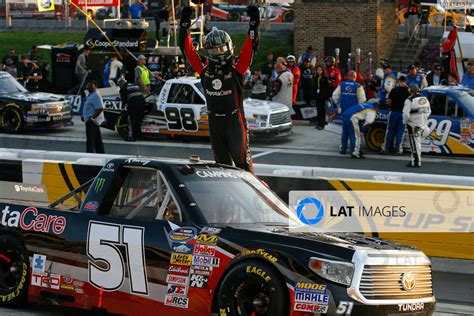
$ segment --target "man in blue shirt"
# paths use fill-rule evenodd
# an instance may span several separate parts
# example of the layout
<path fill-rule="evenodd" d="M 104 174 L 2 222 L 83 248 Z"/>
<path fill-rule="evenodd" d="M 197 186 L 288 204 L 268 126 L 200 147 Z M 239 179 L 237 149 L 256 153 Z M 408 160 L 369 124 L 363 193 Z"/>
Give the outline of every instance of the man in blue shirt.
<path fill-rule="evenodd" d="M 397 76 L 393 71 L 391 66 L 389 62 L 385 60 L 381 61 L 381 66 L 383 70 L 384 74 L 384 78 L 378 94 L 379 100 L 380 98 L 380 103 L 382 106 L 385 105 L 386 98 L 387 98 L 391 90 L 396 87 Z"/>
<path fill-rule="evenodd" d="M 355 71 L 350 71 L 348 74 L 348 80 L 342 82 L 336 89 L 333 93 L 332 97 L 334 102 L 338 108 L 338 112 L 342 113 L 353 106 L 362 103 L 366 102 L 366 97 L 364 89 L 362 85 L 356 82 L 357 75 Z"/>
<path fill-rule="evenodd" d="M 132 19 L 141 19 L 142 17 L 142 12 L 147 9 L 146 5 L 140 0 L 136 0 L 136 2 L 129 7 L 129 18 Z"/>
<path fill-rule="evenodd" d="M 99 126 L 103 123 L 104 119 L 103 113 L 104 107 L 103 101 L 100 95 L 97 90 L 97 83 L 94 81 L 89 82 L 87 87 L 89 94 L 84 104 L 83 111 L 83 119 L 85 123 L 86 127 L 86 151 L 89 153 L 105 153 L 104 147 Z"/>
<path fill-rule="evenodd" d="M 470 89 L 474 89 L 474 62 L 470 62 L 467 64 L 467 68 L 466 73 L 464 73 L 461 83 L 464 86 L 469 88 Z"/>
<path fill-rule="evenodd" d="M 413 64 L 408 67 L 408 74 L 406 78 L 407 87 L 408 86 L 410 86 L 414 84 L 418 85 L 418 87 L 422 90 L 428 86 L 428 84 L 426 78 L 423 74 L 419 73 L 418 68 L 416 65 Z"/>
<path fill-rule="evenodd" d="M 351 158 L 363 158 L 362 152 L 360 150 L 361 139 L 360 134 L 361 131 L 365 133 L 374 121 L 376 116 L 376 109 L 371 103 L 362 103 L 353 106 L 342 113 L 343 128 L 341 137 L 340 154 L 346 154 L 348 140 L 350 140 L 351 152 Z M 360 122 L 364 122 L 362 128 L 360 128 Z"/>

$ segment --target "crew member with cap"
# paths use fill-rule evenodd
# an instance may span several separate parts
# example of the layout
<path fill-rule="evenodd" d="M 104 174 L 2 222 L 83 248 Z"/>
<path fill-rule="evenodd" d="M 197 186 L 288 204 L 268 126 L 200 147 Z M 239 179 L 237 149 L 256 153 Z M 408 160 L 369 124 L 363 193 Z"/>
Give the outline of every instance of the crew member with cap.
<path fill-rule="evenodd" d="M 293 106 L 295 106 L 297 98 L 298 92 L 298 88 L 301 76 L 301 72 L 299 68 L 299 67 L 296 66 L 296 60 L 295 56 L 291 55 L 288 55 L 286 59 L 287 63 L 287 67 L 291 72 L 293 75 L 293 85 L 292 102 Z"/>
<path fill-rule="evenodd" d="M 201 57 L 193 47 L 189 31 L 191 24 L 191 16 L 193 11 L 191 7 L 183 7 L 180 22 L 179 42 L 180 48 L 183 54 L 194 69 L 200 76 L 207 103 L 210 137 L 215 159 L 217 163 L 229 165 L 233 163 L 238 167 L 253 172 L 253 165 L 248 142 L 248 133 L 243 104 L 244 94 L 244 75 L 251 64 L 259 43 L 259 29 L 260 17 L 258 8 L 254 6 L 247 6 L 250 27 L 239 57 L 234 56 L 232 39 L 227 32 L 214 28 L 206 35 L 204 47 L 206 55 Z M 204 1 L 195 1 L 201 4 Z"/>
<path fill-rule="evenodd" d="M 343 129 L 341 138 L 340 153 L 344 155 L 346 154 L 348 140 L 350 140 L 351 158 L 363 158 L 363 154 L 360 150 L 360 144 L 361 140 L 360 133 L 361 131 L 365 133 L 374 121 L 376 116 L 376 108 L 371 103 L 362 103 L 353 106 L 342 113 Z M 359 124 L 363 122 L 364 122 L 361 130 Z"/>
<path fill-rule="evenodd" d="M 137 65 L 135 68 L 135 82 L 139 85 L 141 90 L 144 95 L 148 95 L 150 93 L 151 89 L 151 81 L 150 77 L 153 77 L 157 79 L 160 79 L 160 77 L 152 74 L 146 66 L 146 57 L 143 55 L 139 55 L 137 61 Z"/>
<path fill-rule="evenodd" d="M 388 123 L 383 146 L 382 144 L 381 154 L 385 154 L 394 150 L 397 154 L 402 155 L 403 153 L 402 142 L 405 130 L 405 125 L 403 124 L 402 113 L 406 99 L 410 96 L 410 92 L 406 82 L 406 78 L 402 75 L 398 80 L 398 84 L 389 94 L 386 104 L 389 110 L 388 119 Z M 395 139 L 395 148 L 393 145 Z"/>
<path fill-rule="evenodd" d="M 339 86 L 342 80 L 342 75 L 340 71 L 336 66 L 336 60 L 333 56 L 328 56 L 325 60 L 326 67 L 325 70 L 325 77 L 328 78 L 329 84 L 330 82 L 331 93 Z"/>
<path fill-rule="evenodd" d="M 381 66 L 383 70 L 384 74 L 384 76 L 380 89 L 378 97 L 379 97 L 382 107 L 385 103 L 386 99 L 393 88 L 395 88 L 397 79 L 397 75 L 393 72 L 391 64 L 386 60 L 382 60 L 381 62 Z"/>
<path fill-rule="evenodd" d="M 430 104 L 427 98 L 420 94 L 420 88 L 414 83 L 410 88 L 411 95 L 405 102 L 403 110 L 403 124 L 407 125 L 409 140 L 411 151 L 411 162 L 406 166 L 411 167 L 421 167 L 421 139 L 429 136 L 430 130 L 427 124 L 428 119 L 431 113 Z"/>
<path fill-rule="evenodd" d="M 416 84 L 422 90 L 427 87 L 428 87 L 428 83 L 425 76 L 423 74 L 419 73 L 418 68 L 416 65 L 413 64 L 408 67 L 408 74 L 406 78 L 407 85 L 410 86 L 414 84 Z"/>
<path fill-rule="evenodd" d="M 353 106 L 362 103 L 366 102 L 366 97 L 365 92 L 363 86 L 355 81 L 357 77 L 356 71 L 351 70 L 348 74 L 348 80 L 342 82 L 336 89 L 333 93 L 332 97 L 334 102 L 338 108 L 338 112 L 342 113 Z"/>
<path fill-rule="evenodd" d="M 141 127 L 144 115 L 147 107 L 145 99 L 139 85 L 136 83 L 129 83 L 123 78 L 118 79 L 118 84 L 120 88 L 120 97 L 122 102 L 122 106 L 125 110 L 126 107 L 130 119 L 128 141 L 135 141 L 139 140 L 141 132 Z"/>

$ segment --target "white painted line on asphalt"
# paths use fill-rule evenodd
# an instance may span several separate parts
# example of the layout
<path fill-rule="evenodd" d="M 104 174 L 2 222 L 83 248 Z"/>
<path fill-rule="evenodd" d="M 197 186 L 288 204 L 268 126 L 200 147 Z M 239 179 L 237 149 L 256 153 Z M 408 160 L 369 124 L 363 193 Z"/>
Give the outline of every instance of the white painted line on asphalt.
<path fill-rule="evenodd" d="M 276 150 L 272 150 L 263 152 L 253 155 L 252 156 L 253 159 L 257 158 L 271 154 L 278 152 L 282 151 L 280 150 L 282 149 L 274 149 Z"/>
<path fill-rule="evenodd" d="M 192 144 L 180 142 L 158 141 L 154 142 L 146 141 L 142 141 L 129 143 L 122 140 L 117 140 L 103 139 L 104 144 L 124 145 L 147 146 L 169 147 L 176 148 L 212 149 L 209 144 Z M 2 138 L 8 138 L 23 139 L 43 141 L 53 141 L 76 142 L 85 142 L 85 138 L 81 138 L 58 136 L 21 135 L 2 135 Z M 346 158 L 349 159 L 350 155 L 341 155 L 335 151 L 326 151 L 310 150 L 286 148 L 277 148 L 279 152 L 289 154 L 294 154 L 318 156 L 322 156 Z M 466 159 L 454 157 L 443 157 L 437 158 L 429 156 L 423 156 L 422 159 L 425 162 L 447 163 L 451 164 L 468 165 L 474 165 L 474 159 Z M 409 155 L 403 156 L 398 156 L 371 154 L 366 154 L 365 158 L 394 161 L 409 161 L 410 159 Z M 270 149 L 276 147 L 251 147 L 252 150 L 260 152 L 266 152 Z M 261 157 L 261 155 L 256 157 Z"/>

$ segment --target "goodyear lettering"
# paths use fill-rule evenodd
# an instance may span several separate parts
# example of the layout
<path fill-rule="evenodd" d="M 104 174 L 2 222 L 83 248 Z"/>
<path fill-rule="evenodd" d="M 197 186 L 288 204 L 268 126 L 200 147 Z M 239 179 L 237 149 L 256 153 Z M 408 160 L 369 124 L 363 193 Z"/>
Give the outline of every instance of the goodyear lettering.
<path fill-rule="evenodd" d="M 272 262 L 276 262 L 278 259 L 264 250 L 265 249 L 258 249 L 254 250 L 248 250 L 241 253 L 240 256 L 258 255 L 263 257 L 268 260 Z"/>
<path fill-rule="evenodd" d="M 269 282 L 271 279 L 271 277 L 263 270 L 254 266 L 247 266 L 246 268 L 246 272 L 256 274 L 261 277 L 266 281 L 264 282 Z"/>
<path fill-rule="evenodd" d="M 203 234 L 199 234 L 197 237 L 197 243 L 200 244 L 214 245 L 216 244 L 218 240 L 218 236 L 212 235 Z"/>
<path fill-rule="evenodd" d="M 24 287 L 26 281 L 26 277 L 28 269 L 28 267 L 24 262 L 22 267 L 23 269 L 22 277 L 19 283 L 17 288 L 12 292 L 6 295 L 0 295 L 0 298 L 1 302 L 8 302 L 12 300 L 18 296 Z"/>
<path fill-rule="evenodd" d="M 170 260 L 170 264 L 174 264 L 178 265 L 189 266 L 192 264 L 193 256 L 188 254 L 184 254 L 174 253 L 171 256 Z"/>
<path fill-rule="evenodd" d="M 304 282 L 297 282 L 295 286 L 295 291 L 305 292 L 316 293 L 325 294 L 327 288 L 325 284 L 319 284 Z"/>
<path fill-rule="evenodd" d="M 48 215 L 39 213 L 37 209 L 33 207 L 27 207 L 23 212 L 15 211 L 10 211 L 8 204 L 1 212 L 2 213 L 0 224 L 7 227 L 20 227 L 24 230 L 32 230 L 38 232 L 53 233 L 59 235 L 63 233 L 66 227 L 66 219 L 62 216 Z"/>

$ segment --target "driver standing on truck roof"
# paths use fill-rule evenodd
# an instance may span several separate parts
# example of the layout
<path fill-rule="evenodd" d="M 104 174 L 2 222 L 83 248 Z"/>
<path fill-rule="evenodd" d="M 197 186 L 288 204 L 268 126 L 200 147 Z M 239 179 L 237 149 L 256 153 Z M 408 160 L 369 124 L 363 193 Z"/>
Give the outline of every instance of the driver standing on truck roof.
<path fill-rule="evenodd" d="M 193 11 L 191 7 L 183 7 L 180 24 L 179 45 L 183 53 L 196 72 L 200 75 L 206 98 L 209 115 L 209 125 L 211 144 L 216 162 L 229 165 L 234 162 L 237 167 L 253 172 L 253 165 L 248 140 L 248 134 L 243 105 L 244 93 L 244 75 L 251 64 L 259 43 L 259 28 L 260 18 L 258 8 L 250 5 L 247 9 L 247 13 L 250 18 L 250 27 L 239 58 L 234 55 L 232 39 L 227 32 L 214 28 L 205 38 L 205 47 L 206 55 L 202 60 L 194 47 L 189 31 Z"/>
<path fill-rule="evenodd" d="M 120 88 L 120 96 L 122 103 L 122 110 L 126 107 L 129 115 L 130 120 L 129 129 L 129 137 L 127 141 L 136 141 L 139 139 L 141 132 L 141 127 L 144 115 L 147 107 L 145 99 L 138 84 L 133 83 L 129 83 L 123 78 L 118 79 L 118 84 Z"/>

